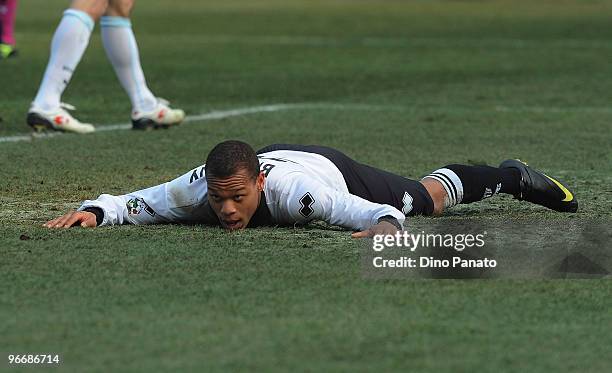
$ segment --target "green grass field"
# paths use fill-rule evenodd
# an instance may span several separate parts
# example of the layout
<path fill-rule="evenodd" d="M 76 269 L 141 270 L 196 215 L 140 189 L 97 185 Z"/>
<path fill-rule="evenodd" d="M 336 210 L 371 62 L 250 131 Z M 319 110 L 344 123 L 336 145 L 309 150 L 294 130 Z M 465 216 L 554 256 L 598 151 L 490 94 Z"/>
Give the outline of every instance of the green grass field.
<path fill-rule="evenodd" d="M 273 228 L 228 234 L 217 228 L 198 226 L 131 226 L 50 232 L 40 224 L 102 193 L 119 194 L 167 181 L 202 163 L 211 146 L 225 139 L 238 138 L 258 147 L 279 142 L 331 145 L 362 161 L 414 178 L 449 163 L 486 162 L 493 165 L 509 157 L 519 157 L 570 184 L 582 204 L 578 215 L 564 215 L 502 197 L 455 209 L 446 219 L 475 219 L 499 221 L 536 220 L 563 230 L 587 221 L 612 222 L 612 1 L 411 1 L 287 0 L 175 1 L 148 0 L 138 2 L 132 18 L 150 88 L 192 115 L 275 104 L 297 104 L 274 111 L 190 122 L 172 130 L 151 132 L 103 131 L 87 136 L 66 135 L 18 142 L 0 141 L 0 369 L 5 370 L 8 353 L 61 353 L 65 371 L 417 371 L 421 372 L 526 371 L 604 372 L 612 370 L 612 281 L 602 280 L 507 279 L 503 280 L 372 280 L 362 277 L 359 243 L 346 232 L 319 226 L 293 229 Z M 0 139 L 29 133 L 24 117 L 38 86 L 48 58 L 49 43 L 66 1 L 28 0 L 20 2 L 17 36 L 21 57 L 0 62 Z M 74 116 L 100 126 L 129 122 L 130 104 L 105 57 L 97 26 L 86 54 L 63 98 L 80 109 Z"/>

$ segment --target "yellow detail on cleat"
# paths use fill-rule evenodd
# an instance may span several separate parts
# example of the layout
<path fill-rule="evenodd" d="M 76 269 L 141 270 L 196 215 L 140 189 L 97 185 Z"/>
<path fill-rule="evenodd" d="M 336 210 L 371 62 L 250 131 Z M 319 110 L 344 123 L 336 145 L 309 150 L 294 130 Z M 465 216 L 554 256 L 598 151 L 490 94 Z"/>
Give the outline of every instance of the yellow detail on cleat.
<path fill-rule="evenodd" d="M 14 49 L 11 45 L 5 44 L 0 44 L 0 58 L 7 58 L 10 56 Z"/>
<path fill-rule="evenodd" d="M 559 182 L 553 178 L 548 176 L 549 175 L 543 175 L 545 176 L 552 181 L 562 190 L 565 195 L 565 199 L 561 200 L 564 202 L 568 202 L 573 200 L 573 194 L 565 187 Z"/>
<path fill-rule="evenodd" d="M 36 132 L 42 132 L 46 131 L 47 127 L 46 125 L 36 124 L 32 126 Z"/>

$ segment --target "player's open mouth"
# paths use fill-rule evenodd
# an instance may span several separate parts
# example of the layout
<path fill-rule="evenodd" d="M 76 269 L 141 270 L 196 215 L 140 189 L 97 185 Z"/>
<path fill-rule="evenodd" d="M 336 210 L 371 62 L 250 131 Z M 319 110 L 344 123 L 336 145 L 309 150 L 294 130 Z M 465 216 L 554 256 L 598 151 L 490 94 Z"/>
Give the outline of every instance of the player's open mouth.
<path fill-rule="evenodd" d="M 223 224 L 224 224 L 226 228 L 232 230 L 239 229 L 242 227 L 241 220 L 223 220 Z"/>

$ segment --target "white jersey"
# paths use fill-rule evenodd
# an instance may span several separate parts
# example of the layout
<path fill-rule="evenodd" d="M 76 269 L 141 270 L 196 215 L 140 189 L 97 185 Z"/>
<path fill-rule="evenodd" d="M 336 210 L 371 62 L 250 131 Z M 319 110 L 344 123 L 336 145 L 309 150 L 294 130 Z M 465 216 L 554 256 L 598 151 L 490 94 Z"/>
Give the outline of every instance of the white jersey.
<path fill-rule="evenodd" d="M 266 176 L 264 187 L 265 199 L 257 210 L 267 207 L 268 224 L 284 226 L 307 223 L 314 220 L 321 220 L 333 225 L 355 230 L 365 230 L 376 224 L 381 217 L 390 216 L 396 219 L 402 224 L 405 218 L 404 214 L 393 206 L 374 203 L 349 193 L 347 185 L 341 172 L 330 160 L 320 154 L 289 150 L 277 150 L 258 155 L 261 170 Z M 142 190 L 118 196 L 103 194 L 95 200 L 86 200 L 78 210 L 94 207 L 99 208 L 105 213 L 101 225 L 175 223 L 198 223 L 219 225 L 218 219 L 208 204 L 205 166 L 202 165 L 169 182 Z"/>

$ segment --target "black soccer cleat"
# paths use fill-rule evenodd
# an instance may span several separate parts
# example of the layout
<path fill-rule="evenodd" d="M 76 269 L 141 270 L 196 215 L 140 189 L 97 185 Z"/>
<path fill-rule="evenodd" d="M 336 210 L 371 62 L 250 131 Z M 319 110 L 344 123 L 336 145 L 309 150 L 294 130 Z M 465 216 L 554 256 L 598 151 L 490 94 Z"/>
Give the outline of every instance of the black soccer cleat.
<path fill-rule="evenodd" d="M 521 173 L 520 192 L 515 198 L 535 203 L 560 212 L 570 212 L 575 213 L 578 209 L 578 203 L 573 194 L 568 188 L 558 181 L 530 167 L 525 163 L 519 160 L 513 159 L 504 161 L 500 164 L 499 168 L 516 168 Z"/>

